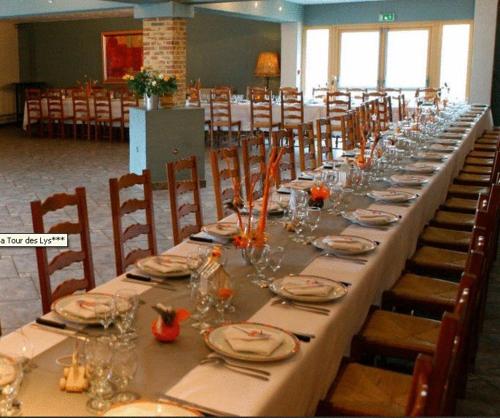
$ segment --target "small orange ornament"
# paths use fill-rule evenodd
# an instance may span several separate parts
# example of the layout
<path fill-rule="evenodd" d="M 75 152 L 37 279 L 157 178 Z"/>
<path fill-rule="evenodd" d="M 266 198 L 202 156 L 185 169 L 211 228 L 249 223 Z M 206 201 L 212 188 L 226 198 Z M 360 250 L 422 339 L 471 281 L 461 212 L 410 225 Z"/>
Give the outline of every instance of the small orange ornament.
<path fill-rule="evenodd" d="M 232 295 L 233 297 L 233 290 L 228 288 L 221 288 L 217 290 L 218 296 L 218 297 L 222 299 L 229 299 Z"/>

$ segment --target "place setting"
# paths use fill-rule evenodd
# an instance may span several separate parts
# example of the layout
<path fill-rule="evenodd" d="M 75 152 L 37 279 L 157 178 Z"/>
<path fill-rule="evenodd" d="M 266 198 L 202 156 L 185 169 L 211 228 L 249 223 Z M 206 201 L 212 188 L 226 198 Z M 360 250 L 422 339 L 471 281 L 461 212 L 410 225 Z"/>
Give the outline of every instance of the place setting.
<path fill-rule="evenodd" d="M 398 222 L 401 216 L 389 212 L 377 210 L 365 209 L 357 209 L 353 211 L 345 211 L 341 214 L 343 218 L 351 222 L 351 223 L 366 227 L 385 230 L 394 223 Z"/>
<path fill-rule="evenodd" d="M 418 162 L 414 163 L 410 163 L 400 167 L 400 170 L 408 173 L 423 174 L 432 174 L 439 168 L 435 165 L 424 162 Z"/>
<path fill-rule="evenodd" d="M 391 183 L 396 186 L 410 187 L 414 187 L 419 188 L 428 183 L 429 177 L 421 175 L 413 174 L 395 174 L 390 177 Z"/>
<path fill-rule="evenodd" d="M 412 193 L 401 190 L 396 189 L 394 190 L 388 189 L 386 190 L 374 190 L 367 193 L 367 196 L 372 199 L 378 203 L 389 204 L 404 204 L 408 205 L 409 204 L 419 197 L 419 195 L 415 193 Z"/>
<path fill-rule="evenodd" d="M 437 143 L 426 146 L 428 147 L 425 148 L 429 150 L 432 152 L 438 152 L 449 153 L 454 152 L 457 148 L 458 147 L 448 145 L 438 144 L 440 143 Z"/>
<path fill-rule="evenodd" d="M 421 151 L 416 154 L 413 158 L 417 160 L 442 161 L 448 158 L 442 153 L 430 151 Z"/>
<path fill-rule="evenodd" d="M 312 241 L 312 245 L 322 251 L 319 256 L 329 257 L 333 257 L 359 264 L 365 264 L 368 260 L 359 256 L 373 252 L 379 244 L 375 241 L 358 236 L 341 234 L 343 235 L 331 235 L 320 237 Z"/>

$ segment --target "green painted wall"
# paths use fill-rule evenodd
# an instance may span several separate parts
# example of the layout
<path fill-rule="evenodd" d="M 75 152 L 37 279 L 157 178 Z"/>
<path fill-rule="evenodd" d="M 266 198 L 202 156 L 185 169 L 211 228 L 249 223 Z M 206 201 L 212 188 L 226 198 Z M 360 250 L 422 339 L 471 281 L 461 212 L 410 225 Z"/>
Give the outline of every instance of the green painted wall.
<path fill-rule="evenodd" d="M 73 85 L 85 75 L 98 80 L 102 80 L 101 32 L 142 28 L 142 21 L 131 18 L 110 18 L 74 21 L 26 23 L 19 25 L 20 76 L 22 81 L 44 81 L 53 86 L 64 87 Z M 280 51 L 281 36 L 280 24 L 222 16 L 209 13 L 197 12 L 195 18 L 188 21 L 188 81 L 200 78 L 204 86 L 231 85 L 243 94 L 247 85 L 263 84 L 263 80 L 255 79 L 253 72 L 258 53 L 265 50 Z M 278 80 L 272 80 L 275 86 L 279 85 Z"/>

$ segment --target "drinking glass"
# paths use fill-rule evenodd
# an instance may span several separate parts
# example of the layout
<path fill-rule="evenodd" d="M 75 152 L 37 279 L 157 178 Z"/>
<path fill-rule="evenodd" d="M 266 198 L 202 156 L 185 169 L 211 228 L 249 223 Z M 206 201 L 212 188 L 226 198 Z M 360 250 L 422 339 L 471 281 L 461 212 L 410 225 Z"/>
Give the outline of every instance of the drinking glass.
<path fill-rule="evenodd" d="M 354 191 L 350 188 L 344 188 L 342 191 L 342 195 L 341 210 L 345 211 L 349 211 L 350 209 L 350 204 L 351 204 Z"/>
<path fill-rule="evenodd" d="M 320 222 L 321 216 L 321 208 L 313 207 L 309 207 L 307 210 L 306 225 L 309 230 L 312 235 L 314 232 L 318 227 Z M 313 235 L 307 237 L 307 241 L 309 241 L 315 238 Z"/>
<path fill-rule="evenodd" d="M 235 290 L 232 281 L 228 276 L 223 277 L 218 277 L 211 281 L 211 291 L 213 296 L 214 302 L 214 306 L 218 315 L 215 323 L 222 324 L 226 322 L 224 315 L 225 311 L 229 307 L 234 296 Z"/>
<path fill-rule="evenodd" d="M 265 244 L 261 245 L 255 245 L 251 243 L 249 247 L 249 262 L 253 265 L 255 270 L 255 274 L 250 275 L 252 283 L 260 285 L 267 280 L 263 272 L 268 262 L 270 249 L 269 245 Z"/>
<path fill-rule="evenodd" d="M 114 322 L 120 334 L 120 337 L 124 339 L 129 340 L 137 336 L 134 328 L 134 324 L 137 314 L 139 299 L 137 292 L 131 289 L 118 289 L 114 295 L 115 315 Z"/>
<path fill-rule="evenodd" d="M 269 256 L 268 265 L 269 269 L 275 274 L 281 267 L 284 257 L 285 248 L 282 246 L 277 246 L 271 248 Z"/>
<path fill-rule="evenodd" d="M 196 250 L 192 251 L 187 254 L 186 262 L 191 274 L 189 282 L 188 287 L 191 288 L 196 285 L 199 278 L 199 268 L 201 267 L 208 257 L 208 249 L 204 247 L 199 246 Z"/>
<path fill-rule="evenodd" d="M 309 196 L 307 192 L 302 190 L 292 189 L 289 201 L 289 211 L 291 214 L 298 210 L 306 208 L 307 204 L 309 200 Z"/>
<path fill-rule="evenodd" d="M 303 234 L 306 224 L 307 213 L 307 209 L 302 208 L 294 211 L 291 216 L 291 222 L 293 225 L 295 236 L 291 240 L 297 243 L 303 243 L 305 242 Z"/>
<path fill-rule="evenodd" d="M 113 401 L 119 403 L 129 402 L 139 398 L 139 394 L 125 390 L 134 377 L 137 371 L 138 365 L 138 359 L 137 348 L 135 344 L 128 342 L 116 342 L 114 346 L 114 354 L 112 362 L 112 379 L 118 391 L 118 393 L 114 396 Z"/>
<path fill-rule="evenodd" d="M 94 309 L 95 316 L 99 321 L 106 331 L 114 321 L 115 313 L 115 306 L 114 299 L 111 295 L 109 298 L 99 298 L 99 301 L 95 304 Z"/>
<path fill-rule="evenodd" d="M 209 293 L 208 282 L 208 278 L 203 272 L 200 276 L 200 280 L 198 285 L 192 288 L 191 297 L 195 305 L 195 308 L 198 314 L 192 318 L 196 320 L 191 325 L 192 327 L 203 330 L 209 328 L 210 324 L 205 320 L 207 314 L 210 309 L 211 305 L 211 298 Z"/>
<path fill-rule="evenodd" d="M 88 410 L 96 414 L 102 414 L 108 410 L 111 405 L 111 401 L 105 398 L 109 391 L 113 353 L 113 342 L 111 338 L 107 336 L 89 338 L 86 342 L 85 347 L 85 358 L 87 371 L 90 382 L 90 398 L 87 405 Z"/>
<path fill-rule="evenodd" d="M 16 401 L 19 390 L 23 377 L 23 368 L 22 363 L 11 357 L 0 355 L 0 416 L 17 416 L 21 415 L 20 403 Z"/>

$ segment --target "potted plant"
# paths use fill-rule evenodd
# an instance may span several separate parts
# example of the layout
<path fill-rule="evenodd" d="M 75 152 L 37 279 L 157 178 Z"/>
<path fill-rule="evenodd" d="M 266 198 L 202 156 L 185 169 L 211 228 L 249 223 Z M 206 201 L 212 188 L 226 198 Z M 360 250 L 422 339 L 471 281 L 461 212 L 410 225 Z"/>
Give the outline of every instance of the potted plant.
<path fill-rule="evenodd" d="M 140 69 L 142 70 L 134 75 L 127 74 L 122 78 L 127 81 L 128 88 L 138 96 L 143 96 L 145 104 L 146 110 L 154 110 L 158 109 L 159 101 L 159 97 L 167 95 L 173 95 L 177 90 L 177 81 L 175 76 L 168 76 L 159 72 L 144 68 Z"/>

